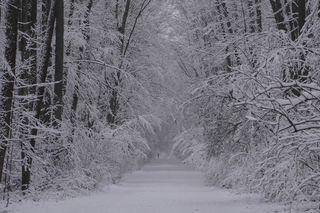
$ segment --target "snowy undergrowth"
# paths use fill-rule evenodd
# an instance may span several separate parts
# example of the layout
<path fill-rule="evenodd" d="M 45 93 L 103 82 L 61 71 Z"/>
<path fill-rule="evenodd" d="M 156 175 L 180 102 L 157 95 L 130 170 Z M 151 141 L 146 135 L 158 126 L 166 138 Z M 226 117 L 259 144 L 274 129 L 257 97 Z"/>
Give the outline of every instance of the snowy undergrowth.
<path fill-rule="evenodd" d="M 204 60 L 210 57 L 207 66 L 201 66 L 206 75 L 191 87 L 189 100 L 185 102 L 184 108 L 185 114 L 185 124 L 188 130 L 177 137 L 176 151 L 187 163 L 191 159 L 206 159 L 208 164 L 206 171 L 208 184 L 229 188 L 234 188 L 259 193 L 269 201 L 285 203 L 299 212 L 306 211 L 319 211 L 320 195 L 320 168 L 319 143 L 320 109 L 319 100 L 320 95 L 319 72 L 319 56 L 312 51 L 318 51 L 318 39 L 312 39 L 303 34 L 298 43 L 288 39 L 288 35 L 282 32 L 265 30 L 258 38 L 251 34 L 248 38 L 244 37 L 231 36 L 227 41 L 233 42 L 238 39 L 244 42 L 236 42 L 236 46 L 240 51 L 234 54 L 232 59 L 229 54 L 221 55 L 226 62 L 217 60 L 217 55 L 212 56 L 208 53 L 205 58 L 200 56 L 197 60 Z M 239 64 L 235 63 L 230 70 L 225 63 L 238 57 L 243 62 Z M 319 27 L 310 22 L 310 32 L 319 33 Z M 203 134 L 193 135 L 193 128 L 203 128 Z M 204 151 L 199 151 L 199 147 L 204 147 L 206 157 L 203 158 Z M 188 57 L 191 61 L 198 53 Z M 194 64 L 199 65 L 198 61 L 194 59 Z M 310 43 L 305 46 L 304 39 Z M 212 45 L 216 45 L 216 41 L 212 41 Z M 197 34 L 198 30 L 191 32 Z M 310 20 L 314 17 L 310 14 Z M 301 60 L 301 56 L 306 57 Z"/>
<path fill-rule="evenodd" d="M 261 138 L 256 138 L 260 143 L 255 144 L 253 140 L 250 142 L 253 147 L 250 152 L 238 151 L 231 153 L 225 153 L 207 160 L 206 153 L 208 143 L 204 143 L 203 130 L 199 129 L 191 129 L 182 133 L 175 138 L 176 143 L 174 147 L 174 153 L 186 163 L 196 168 L 201 168 L 205 173 L 207 186 L 217 186 L 229 189 L 235 189 L 236 191 L 257 193 L 263 196 L 266 201 L 280 202 L 286 204 L 288 211 L 297 212 L 317 212 L 318 206 L 317 200 L 319 175 L 311 169 L 318 165 L 312 163 L 310 156 L 310 150 L 315 150 L 311 148 L 301 147 L 298 136 L 295 141 L 290 138 L 285 144 L 282 140 L 280 144 L 275 138 L 268 137 L 269 143 L 261 143 Z M 272 142 L 271 148 L 260 144 L 267 144 Z"/>
<path fill-rule="evenodd" d="M 192 166 L 193 167 L 202 170 L 206 170 L 208 166 L 208 163 L 206 159 L 206 146 L 204 142 L 203 133 L 203 128 L 196 128 L 194 129 L 186 130 L 174 138 L 174 145 L 171 152 L 185 163 Z"/>
<path fill-rule="evenodd" d="M 57 159 L 53 159 L 42 152 L 38 151 L 34 163 L 33 170 L 34 176 L 30 188 L 23 197 L 35 201 L 53 199 L 63 199 L 69 197 L 76 197 L 82 194 L 86 194 L 92 191 L 102 189 L 107 185 L 119 182 L 124 174 L 138 169 L 150 159 L 151 155 L 151 150 L 149 146 L 149 141 L 143 136 L 145 132 L 153 132 L 152 125 L 153 127 L 152 119 L 142 117 L 138 119 L 133 119 L 114 129 L 101 126 L 96 126 L 92 128 L 88 128 L 84 126 L 70 127 L 67 126 L 63 128 L 72 130 L 72 138 L 69 137 L 67 131 L 61 134 L 65 134 L 62 140 L 56 143 L 60 145 L 60 152 Z M 12 187 L 9 193 L 4 194 L 9 198 L 10 202 L 15 202 L 21 199 L 21 191 Z M 12 186 L 14 182 L 19 180 L 19 177 L 12 174 Z M 42 146 L 36 148 L 40 150 Z"/>

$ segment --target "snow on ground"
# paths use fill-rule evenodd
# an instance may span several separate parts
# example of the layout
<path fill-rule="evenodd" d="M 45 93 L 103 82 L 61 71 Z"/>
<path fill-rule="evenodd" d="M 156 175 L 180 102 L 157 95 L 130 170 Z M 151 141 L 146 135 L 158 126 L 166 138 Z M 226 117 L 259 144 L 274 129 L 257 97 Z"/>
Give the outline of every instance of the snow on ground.
<path fill-rule="evenodd" d="M 204 186 L 203 176 L 201 173 L 188 169 L 183 165 L 168 159 L 159 159 L 146 166 L 141 170 L 127 176 L 124 181 L 120 184 L 107 187 L 101 192 L 95 192 L 90 196 L 75 198 L 71 198 L 60 202 L 50 201 L 33 202 L 29 201 L 11 206 L 9 212 L 16 213 L 161 213 L 192 213 L 196 212 L 203 213 L 267 213 L 276 212 L 281 208 L 271 204 L 263 203 L 259 198 L 253 195 L 237 195 L 222 189 L 213 188 Z"/>

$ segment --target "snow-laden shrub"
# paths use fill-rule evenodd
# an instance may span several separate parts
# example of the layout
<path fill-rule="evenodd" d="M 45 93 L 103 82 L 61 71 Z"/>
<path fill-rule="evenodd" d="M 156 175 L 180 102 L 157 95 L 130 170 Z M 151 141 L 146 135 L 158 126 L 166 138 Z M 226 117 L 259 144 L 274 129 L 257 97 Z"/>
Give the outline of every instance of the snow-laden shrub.
<path fill-rule="evenodd" d="M 116 130 L 112 135 L 110 139 L 109 156 L 113 161 L 114 167 L 118 169 L 117 173 L 120 175 L 130 170 L 137 169 L 143 164 L 143 162 L 147 160 L 150 155 L 151 150 L 150 149 L 148 143 L 145 138 L 142 137 L 140 132 L 134 129 L 130 128 L 130 126 L 123 126 Z"/>
<path fill-rule="evenodd" d="M 275 6 L 263 1 L 259 4 L 247 1 L 247 7 L 239 1 L 220 1 L 221 5 L 205 1 L 201 4 L 192 0 L 178 4 L 184 9 L 189 25 L 185 50 L 182 55 L 187 62 L 183 69 L 188 75 L 192 69 L 197 74 L 189 76 L 194 82 L 190 98 L 185 104 L 185 122 L 188 128 L 204 128 L 203 135 L 197 136 L 207 144 L 208 162 L 207 177 L 208 183 L 228 187 L 240 187 L 262 194 L 267 200 L 288 202 L 293 205 L 303 203 L 305 209 L 313 209 L 318 212 L 320 199 L 320 157 L 319 153 L 320 139 L 320 117 L 319 36 L 319 9 L 317 1 L 309 1 L 305 8 L 298 8 L 307 11 L 303 28 L 299 31 L 299 37 L 295 38 L 290 30 L 279 29 L 279 21 L 277 17 L 273 19 Z M 255 28 L 254 16 L 260 10 L 261 29 Z M 288 9 L 284 14 L 284 23 L 290 25 L 291 14 Z M 285 1 L 290 5 L 294 4 L 298 1 Z M 276 1 L 281 5 L 284 1 Z M 196 144 L 191 147 L 201 146 Z"/>
<path fill-rule="evenodd" d="M 111 129 L 107 127 L 102 128 L 100 132 L 95 132 L 90 130 L 87 132 L 80 129 L 79 131 L 75 132 L 74 141 L 78 145 L 71 150 L 75 150 L 74 157 L 78 164 L 79 169 L 84 171 L 87 176 L 91 177 L 98 182 L 107 179 L 108 181 L 117 182 L 125 172 L 138 168 L 147 160 L 150 155 L 150 149 L 147 140 L 143 137 L 141 135 L 140 129 L 136 128 L 133 121 L 124 124 L 116 129 Z"/>
<path fill-rule="evenodd" d="M 206 172 L 206 181 L 207 185 L 214 185 L 226 188 L 238 188 L 246 190 L 250 187 L 251 179 L 253 175 L 254 171 L 254 166 L 253 162 L 247 161 L 249 156 L 246 154 L 241 153 L 232 157 L 228 155 L 222 156 L 217 157 L 210 160 L 208 168 Z M 242 159 L 238 162 L 234 162 L 237 157 L 238 161 L 240 157 Z M 251 163 L 251 166 L 247 165 Z"/>
<path fill-rule="evenodd" d="M 181 159 L 186 163 L 196 168 L 205 169 L 207 166 L 207 145 L 204 141 L 203 134 L 203 128 L 197 128 L 193 129 L 190 129 L 183 132 L 174 138 L 175 143 L 172 149 L 174 155 Z"/>
<path fill-rule="evenodd" d="M 310 201 L 314 202 L 319 201 L 319 195 L 320 189 L 319 187 L 320 175 L 318 171 L 319 165 L 319 155 L 313 150 L 318 150 L 317 142 L 306 142 L 309 140 L 300 134 L 296 134 L 291 137 L 281 138 L 277 141 L 275 141 L 271 148 L 265 151 L 264 160 L 257 163 L 262 174 L 259 180 L 259 184 L 257 185 L 264 194 L 266 198 L 272 200 L 293 201 L 298 200 L 302 202 Z"/>
<path fill-rule="evenodd" d="M 154 131 L 150 129 L 154 124 L 148 123 L 148 119 L 132 119 L 117 128 L 111 128 L 102 125 L 98 125 L 89 128 L 80 124 L 76 126 L 66 123 L 64 127 L 65 131 L 60 133 L 63 139 L 57 141 L 49 140 L 55 150 L 59 147 L 59 152 L 56 159 L 52 159 L 51 155 L 47 154 L 48 150 L 42 151 L 43 147 L 47 147 L 47 144 L 37 147 L 37 152 L 34 159 L 34 165 L 31 170 L 35 175 L 33 177 L 29 195 L 34 199 L 40 199 L 44 197 L 53 198 L 62 198 L 68 196 L 75 196 L 80 193 L 84 193 L 90 190 L 99 189 L 103 185 L 117 183 L 125 173 L 139 168 L 151 157 L 151 151 L 147 139 L 142 136 L 144 131 Z M 149 119 L 152 123 L 153 120 Z"/>

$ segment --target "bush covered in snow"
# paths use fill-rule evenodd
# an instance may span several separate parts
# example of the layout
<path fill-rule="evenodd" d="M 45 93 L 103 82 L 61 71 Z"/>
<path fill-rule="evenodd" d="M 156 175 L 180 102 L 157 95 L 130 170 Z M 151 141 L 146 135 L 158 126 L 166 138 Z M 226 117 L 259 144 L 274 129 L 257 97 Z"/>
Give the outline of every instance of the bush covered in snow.
<path fill-rule="evenodd" d="M 244 1 L 225 0 L 210 2 L 203 0 L 201 6 L 197 0 L 177 3 L 189 25 L 189 31 L 186 33 L 188 48 L 180 50 L 180 55 L 188 61 L 188 65 L 184 64 L 185 70 L 193 81 L 190 97 L 184 105 L 187 130 L 179 136 L 175 147 L 179 156 L 188 161 L 189 157 L 207 159 L 207 183 L 229 188 L 236 187 L 260 193 L 268 200 L 288 202 L 293 206 L 302 202 L 309 209 L 319 208 L 320 196 L 320 156 L 319 152 L 320 140 L 320 124 L 319 45 L 319 3 L 315 1 L 286 1 L 286 5 L 281 1 Z M 193 130 L 202 128 L 203 133 L 194 137 Z M 195 75 L 190 74 L 190 70 L 195 70 Z"/>

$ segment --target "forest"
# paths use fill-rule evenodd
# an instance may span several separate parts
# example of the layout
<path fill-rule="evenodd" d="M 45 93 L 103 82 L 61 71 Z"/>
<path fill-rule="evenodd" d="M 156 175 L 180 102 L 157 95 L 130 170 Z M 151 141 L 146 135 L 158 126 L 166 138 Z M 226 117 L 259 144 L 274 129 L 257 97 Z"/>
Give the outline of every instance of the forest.
<path fill-rule="evenodd" d="M 120 183 L 125 174 L 138 170 L 164 152 L 205 173 L 205 185 L 259 194 L 267 201 L 282 203 L 299 212 L 320 211 L 320 74 L 320 1 L 316 0 L 0 0 L 0 193 L 2 202 L 8 205 L 25 199 L 39 200 L 51 197 L 67 198 L 98 189 L 103 185 Z"/>

